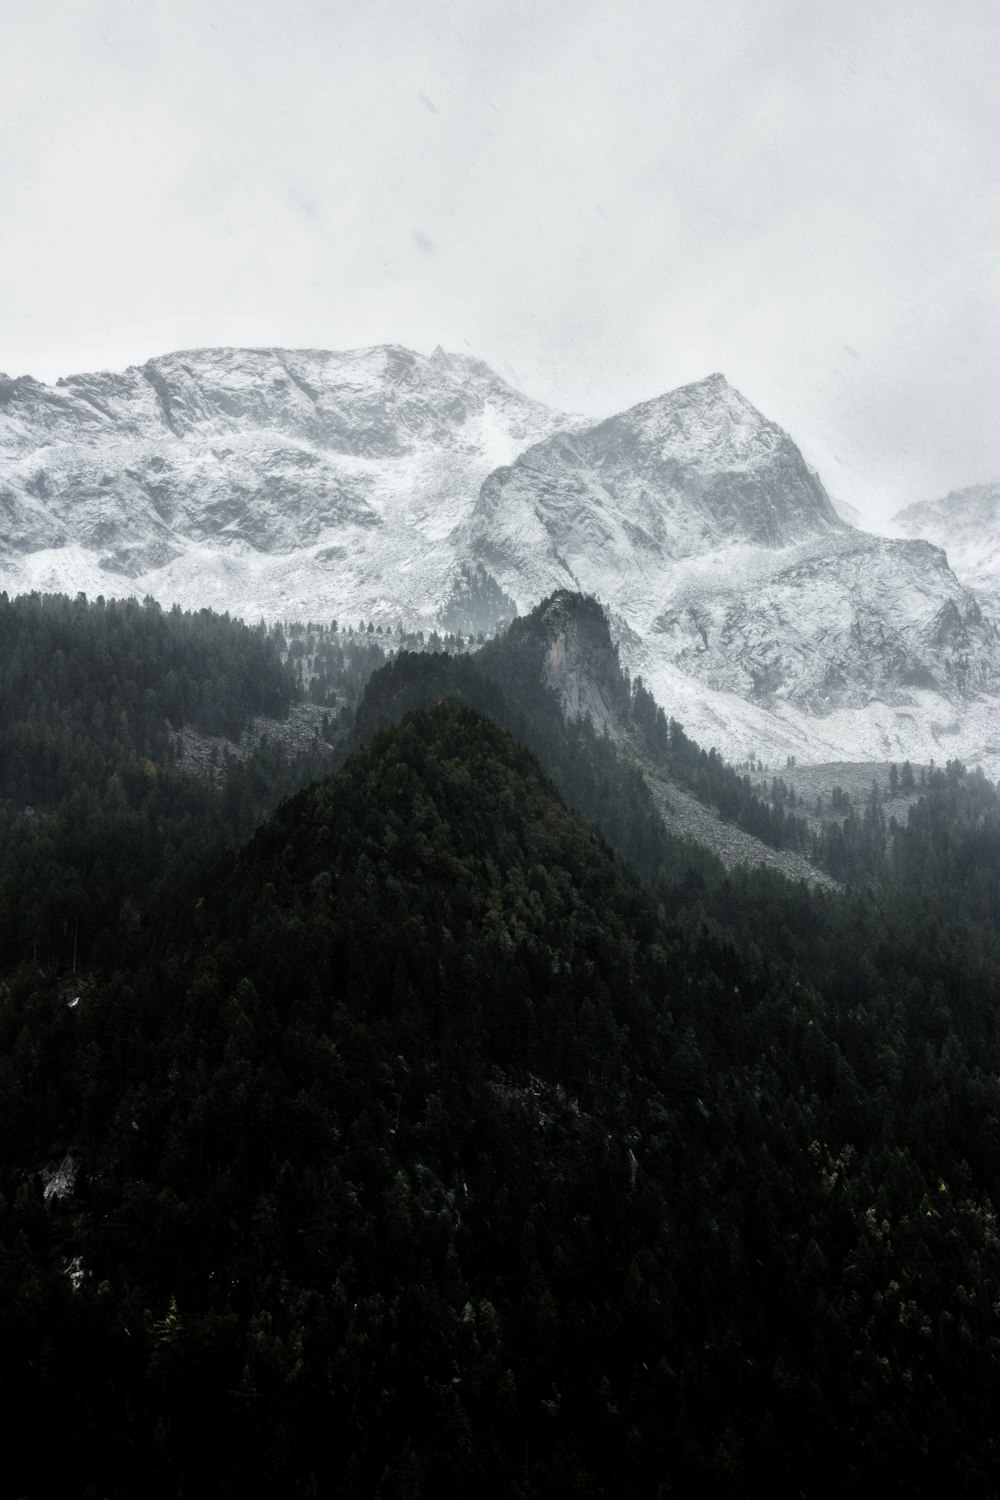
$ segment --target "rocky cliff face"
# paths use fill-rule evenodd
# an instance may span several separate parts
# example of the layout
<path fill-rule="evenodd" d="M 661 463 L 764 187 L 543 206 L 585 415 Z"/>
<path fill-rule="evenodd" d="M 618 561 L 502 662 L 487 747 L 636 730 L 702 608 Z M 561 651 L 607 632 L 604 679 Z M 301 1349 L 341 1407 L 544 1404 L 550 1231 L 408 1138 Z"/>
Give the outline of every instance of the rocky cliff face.
<path fill-rule="evenodd" d="M 714 689 L 763 703 L 779 698 L 820 716 L 841 708 L 861 708 L 874 698 L 888 705 L 910 705 L 914 689 L 926 689 L 954 702 L 979 691 L 994 689 L 1000 681 L 1000 636 L 970 591 L 957 584 L 943 552 L 925 542 L 899 542 L 853 532 L 768 554 L 743 549 L 726 559 L 716 554 L 676 575 L 652 630 L 676 664 Z"/>
<path fill-rule="evenodd" d="M 952 574 L 941 552 L 923 543 L 864 536 L 841 520 L 791 438 L 716 374 L 598 423 L 582 424 L 530 401 L 473 358 L 388 347 L 357 351 L 205 350 L 173 354 L 118 374 L 78 375 L 52 386 L 0 377 L 0 587 L 141 595 L 258 618 L 362 618 L 465 631 L 488 630 L 561 588 L 588 593 L 609 606 L 624 664 L 645 677 L 662 703 L 697 739 L 735 758 L 967 758 L 1000 772 L 1000 655 L 991 615 Z M 611 701 L 574 676 L 575 638 L 564 630 L 548 664 L 569 711 L 607 717 Z M 996 489 L 943 503 L 950 547 L 965 536 L 970 555 L 997 515 Z M 904 524 L 931 527 L 925 514 Z"/>
<path fill-rule="evenodd" d="M 574 720 L 589 717 L 599 733 L 619 737 L 629 710 L 629 697 L 619 658 L 619 651 L 611 639 L 605 614 L 595 600 L 561 590 L 549 599 L 537 623 L 541 644 L 541 679 L 556 692 L 566 717 Z"/>
<path fill-rule="evenodd" d="M 787 434 L 763 416 L 718 374 L 574 433 L 561 433 L 525 451 L 512 466 L 498 470 L 484 483 L 468 530 L 467 547 L 522 604 L 556 587 L 580 588 L 614 598 L 626 580 L 631 590 L 654 590 L 673 563 L 731 544 L 744 543 L 768 549 L 782 548 L 810 537 L 834 535 L 844 528 L 823 488 Z"/>
<path fill-rule="evenodd" d="M 430 621 L 448 598 L 455 558 L 449 535 L 467 516 L 485 475 L 568 420 L 518 393 L 474 358 L 437 351 L 429 358 L 392 346 L 359 351 L 203 350 L 172 354 L 118 374 L 80 375 L 48 388 L 30 379 L 0 379 L 0 554 L 10 587 L 53 586 L 109 593 L 146 592 L 247 615 L 399 612 Z"/>
<path fill-rule="evenodd" d="M 893 528 L 904 536 L 925 538 L 946 551 L 950 565 L 958 577 L 983 597 L 994 611 L 1000 611 L 1000 480 L 952 492 L 942 500 L 914 504 L 899 512 L 893 519 Z"/>

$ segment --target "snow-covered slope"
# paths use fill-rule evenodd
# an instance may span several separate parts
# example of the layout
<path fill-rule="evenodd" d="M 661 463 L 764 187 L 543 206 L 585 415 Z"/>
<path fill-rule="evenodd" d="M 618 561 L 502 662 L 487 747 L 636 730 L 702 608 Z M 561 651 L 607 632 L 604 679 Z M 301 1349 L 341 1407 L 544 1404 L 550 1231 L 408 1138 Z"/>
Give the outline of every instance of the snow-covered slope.
<path fill-rule="evenodd" d="M 673 572 L 661 610 L 648 635 L 651 644 L 662 639 L 676 664 L 711 687 L 764 703 L 782 699 L 821 716 L 841 708 L 859 708 L 875 698 L 889 704 L 906 703 L 911 689 L 922 688 L 956 698 L 996 685 L 999 659 L 997 629 L 984 619 L 974 595 L 957 584 L 942 551 L 925 542 L 895 542 L 854 531 L 770 553 L 748 547 L 710 553 Z"/>
<path fill-rule="evenodd" d="M 561 433 L 525 451 L 511 467 L 499 469 L 484 484 L 467 532 L 466 546 L 523 606 L 557 586 L 604 594 L 612 578 L 614 594 L 656 591 L 669 564 L 736 542 L 777 549 L 810 537 L 830 535 L 844 528 L 824 490 L 789 437 L 716 374 L 575 433 Z"/>
<path fill-rule="evenodd" d="M 942 551 L 925 542 L 893 541 L 852 531 L 776 552 L 740 546 L 689 561 L 666 581 L 662 610 L 645 629 L 634 626 L 622 643 L 623 660 L 646 678 L 657 699 L 667 704 L 697 740 L 722 747 L 736 761 L 754 753 L 779 766 L 790 754 L 801 761 L 866 759 L 927 761 L 960 758 L 1000 776 L 1000 633 L 973 593 L 956 580 Z"/>
<path fill-rule="evenodd" d="M 740 760 L 751 752 L 769 759 L 966 758 L 1000 771 L 1000 731 L 994 695 L 1000 688 L 1000 638 L 974 597 L 954 576 L 942 551 L 923 542 L 877 538 L 843 523 L 791 439 L 717 375 L 584 430 L 547 439 L 486 479 L 464 539 L 468 551 L 524 609 L 556 587 L 581 589 L 606 602 L 618 623 L 623 660 L 647 679 L 659 699 L 699 739 Z"/>
<path fill-rule="evenodd" d="M 52 386 L 0 377 L 0 588 L 141 595 L 258 618 L 348 618 L 479 630 L 563 587 L 588 592 L 609 606 L 625 661 L 696 738 L 739 760 L 751 752 L 770 761 L 964 757 L 1000 773 L 1000 655 L 994 625 L 932 546 L 865 536 L 843 522 L 792 440 L 717 374 L 589 426 L 532 402 L 472 357 L 385 347 L 351 352 L 211 349 L 172 354 L 118 374 L 75 375 Z"/>
<path fill-rule="evenodd" d="M 893 529 L 904 536 L 924 538 L 943 548 L 956 575 L 974 589 L 996 609 L 1000 606 L 1000 480 L 955 491 L 938 501 L 919 502 L 900 511 L 892 520 Z"/>
<path fill-rule="evenodd" d="M 467 517 L 484 476 L 569 420 L 516 392 L 481 362 L 438 350 L 429 357 L 391 346 L 351 352 L 211 349 L 172 354 L 118 374 L 74 375 L 53 387 L 0 376 L 0 564 L 7 589 L 46 587 L 110 594 L 134 592 L 256 616 L 400 613 L 415 621 L 436 618 L 454 583 L 453 529 Z"/>

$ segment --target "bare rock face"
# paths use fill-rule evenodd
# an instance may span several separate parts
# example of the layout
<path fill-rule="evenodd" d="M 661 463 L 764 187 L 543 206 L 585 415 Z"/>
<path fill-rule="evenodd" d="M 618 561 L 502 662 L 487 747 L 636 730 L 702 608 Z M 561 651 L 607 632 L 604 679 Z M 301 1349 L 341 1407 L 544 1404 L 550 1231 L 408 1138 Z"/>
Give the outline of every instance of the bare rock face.
<path fill-rule="evenodd" d="M 589 717 L 597 731 L 614 737 L 619 734 L 628 712 L 628 693 L 619 658 L 619 651 L 612 641 L 604 612 L 594 599 L 560 590 L 548 600 L 537 623 L 543 643 L 541 674 L 544 683 L 556 692 L 566 717 L 573 720 Z"/>

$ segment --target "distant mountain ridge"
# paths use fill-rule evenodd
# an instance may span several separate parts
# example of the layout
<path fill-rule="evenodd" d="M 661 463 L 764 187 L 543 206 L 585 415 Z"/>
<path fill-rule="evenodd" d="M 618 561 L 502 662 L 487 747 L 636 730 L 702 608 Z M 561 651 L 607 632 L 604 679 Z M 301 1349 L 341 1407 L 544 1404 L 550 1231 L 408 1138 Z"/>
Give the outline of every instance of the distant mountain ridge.
<path fill-rule="evenodd" d="M 783 550 L 772 557 L 742 553 L 724 571 L 712 562 L 678 579 L 652 629 L 671 645 L 676 662 L 714 688 L 761 701 L 780 698 L 820 715 L 843 707 L 862 708 L 873 696 L 888 704 L 908 705 L 912 689 L 926 689 L 954 698 L 997 686 L 997 632 L 970 591 L 957 586 L 943 553 L 926 542 L 897 542 L 851 530 L 834 537 Z"/>
<path fill-rule="evenodd" d="M 455 560 L 449 537 L 489 471 L 569 420 L 516 391 L 477 359 L 436 350 L 429 358 L 394 345 L 350 352 L 210 349 L 171 354 L 118 374 L 74 375 L 50 388 L 30 379 L 0 378 L 0 555 L 13 587 L 64 587 L 111 593 L 139 591 L 254 617 L 333 612 L 347 604 L 428 619 L 447 599 Z"/>
<path fill-rule="evenodd" d="M 952 567 L 960 579 L 988 599 L 994 608 L 1000 605 L 1000 479 L 951 492 L 941 500 L 918 502 L 903 509 L 893 517 L 892 526 L 906 537 L 921 537 L 944 549 Z"/>
<path fill-rule="evenodd" d="M 466 545 L 474 558 L 523 609 L 554 588 L 578 589 L 604 600 L 620 624 L 623 658 L 704 745 L 719 744 L 734 761 L 765 752 L 769 757 L 911 759 L 989 756 L 1000 770 L 996 693 L 1000 684 L 1000 636 L 972 592 L 955 578 L 942 551 L 924 542 L 875 537 L 844 522 L 791 438 L 716 374 L 588 428 L 546 439 L 485 480 L 468 528 Z"/>
<path fill-rule="evenodd" d="M 481 402 L 484 391 L 503 392 L 527 419 L 520 437 L 531 433 L 531 419 L 546 409 L 517 392 L 478 359 L 437 349 L 428 357 L 394 344 L 344 352 L 314 349 L 246 348 L 205 348 L 173 352 L 117 373 L 88 373 L 63 377 L 50 387 L 27 376 L 14 379 L 0 374 L 0 452 L 33 452 L 40 442 L 100 442 L 109 432 L 118 437 L 153 438 L 167 433 L 182 438 L 195 433 L 217 437 L 245 431 L 249 425 L 311 441 L 328 450 L 367 457 L 408 451 L 423 435 L 453 446 L 464 446 L 457 431 Z"/>
<path fill-rule="evenodd" d="M 522 395 L 478 360 L 438 349 L 428 357 L 391 345 L 357 351 L 204 349 L 170 354 L 117 374 L 75 375 L 52 386 L 0 377 L 0 584 L 12 592 L 44 590 L 144 596 L 256 619 L 362 619 L 465 632 L 487 631 L 560 588 L 592 594 L 609 608 L 625 664 L 699 740 L 734 759 L 971 759 L 1000 770 L 1000 644 L 992 619 L 932 546 L 865 535 L 843 521 L 791 437 L 716 373 L 596 423 L 568 417 Z"/>

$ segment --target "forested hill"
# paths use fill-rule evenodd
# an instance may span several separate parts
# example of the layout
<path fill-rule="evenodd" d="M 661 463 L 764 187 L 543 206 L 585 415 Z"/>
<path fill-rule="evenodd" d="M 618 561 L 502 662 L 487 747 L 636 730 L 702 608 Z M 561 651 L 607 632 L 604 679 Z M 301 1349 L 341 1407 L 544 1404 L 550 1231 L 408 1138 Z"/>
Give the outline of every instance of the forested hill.
<path fill-rule="evenodd" d="M 23 718 L 29 703 L 38 729 L 34 746 L 24 744 L 26 730 L 2 745 L 5 759 L 21 750 L 27 765 L 19 769 L 33 798 L 48 789 L 30 780 L 33 760 L 47 766 L 57 753 L 49 742 L 59 728 L 70 738 L 126 735 L 137 751 L 152 754 L 165 750 L 167 729 L 185 725 L 236 738 L 252 714 L 285 715 L 296 690 L 263 628 L 255 630 L 207 610 L 187 614 L 178 608 L 164 612 L 156 602 L 88 600 L 60 595 L 24 595 L 11 599 L 0 593 L 0 726 Z M 13 774 L 5 768 L 6 795 Z"/>
<path fill-rule="evenodd" d="M 658 813 L 638 766 L 596 730 L 590 720 L 567 717 L 555 693 L 544 683 L 538 660 L 523 664 L 523 670 L 515 670 L 516 659 L 502 649 L 490 654 L 483 650 L 470 657 L 402 652 L 371 678 L 357 712 L 351 743 L 356 747 L 366 744 L 376 732 L 394 724 L 404 713 L 448 700 L 463 702 L 477 708 L 532 751 L 570 805 L 600 831 L 632 871 L 649 881 L 677 884 L 691 871 L 703 876 L 722 872 L 715 859 L 706 850 L 671 834 Z"/>
<path fill-rule="evenodd" d="M 470 656 L 401 652 L 371 678 L 357 712 L 352 743 L 363 744 L 375 730 L 393 723 L 403 712 L 452 696 L 476 705 L 533 751 L 571 806 L 599 828 L 630 868 L 649 881 L 681 879 L 688 872 L 718 872 L 717 860 L 707 850 L 670 831 L 643 777 L 646 769 L 687 790 L 758 839 L 775 847 L 805 850 L 807 825 L 791 811 L 769 805 L 754 790 L 748 776 L 738 774 L 713 750 L 706 752 L 686 736 L 681 725 L 664 713 L 638 678 L 633 683 L 621 668 L 604 610 L 594 599 L 561 590 Z"/>
<path fill-rule="evenodd" d="M 129 969 L 89 987 L 74 1007 L 25 970 L 2 1000 L 0 1346 L 9 1474 L 15 1494 L 409 1497 L 593 1497 L 991 1494 L 1000 1475 L 995 1413 L 1000 1391 L 999 1052 L 992 1019 L 997 961 L 980 902 L 960 936 L 955 911 L 967 870 L 998 870 L 996 816 L 957 775 L 912 838 L 899 889 L 915 901 L 931 868 L 942 880 L 936 927 L 906 933 L 873 913 L 850 958 L 861 977 L 853 997 L 827 994 L 858 907 L 797 893 L 799 928 L 786 953 L 767 882 L 726 883 L 730 938 L 695 899 L 667 913 L 563 803 L 531 757 L 470 706 L 446 701 L 381 733 L 336 776 L 296 796 L 198 891 L 177 895 Z M 982 1015 L 973 1031 L 939 1010 L 926 967 L 945 933 L 954 1000 Z M 76 1183 L 46 1204 L 29 1170 L 57 1150 L 71 1154 Z M 994 986 L 973 994 L 978 965 Z"/>

